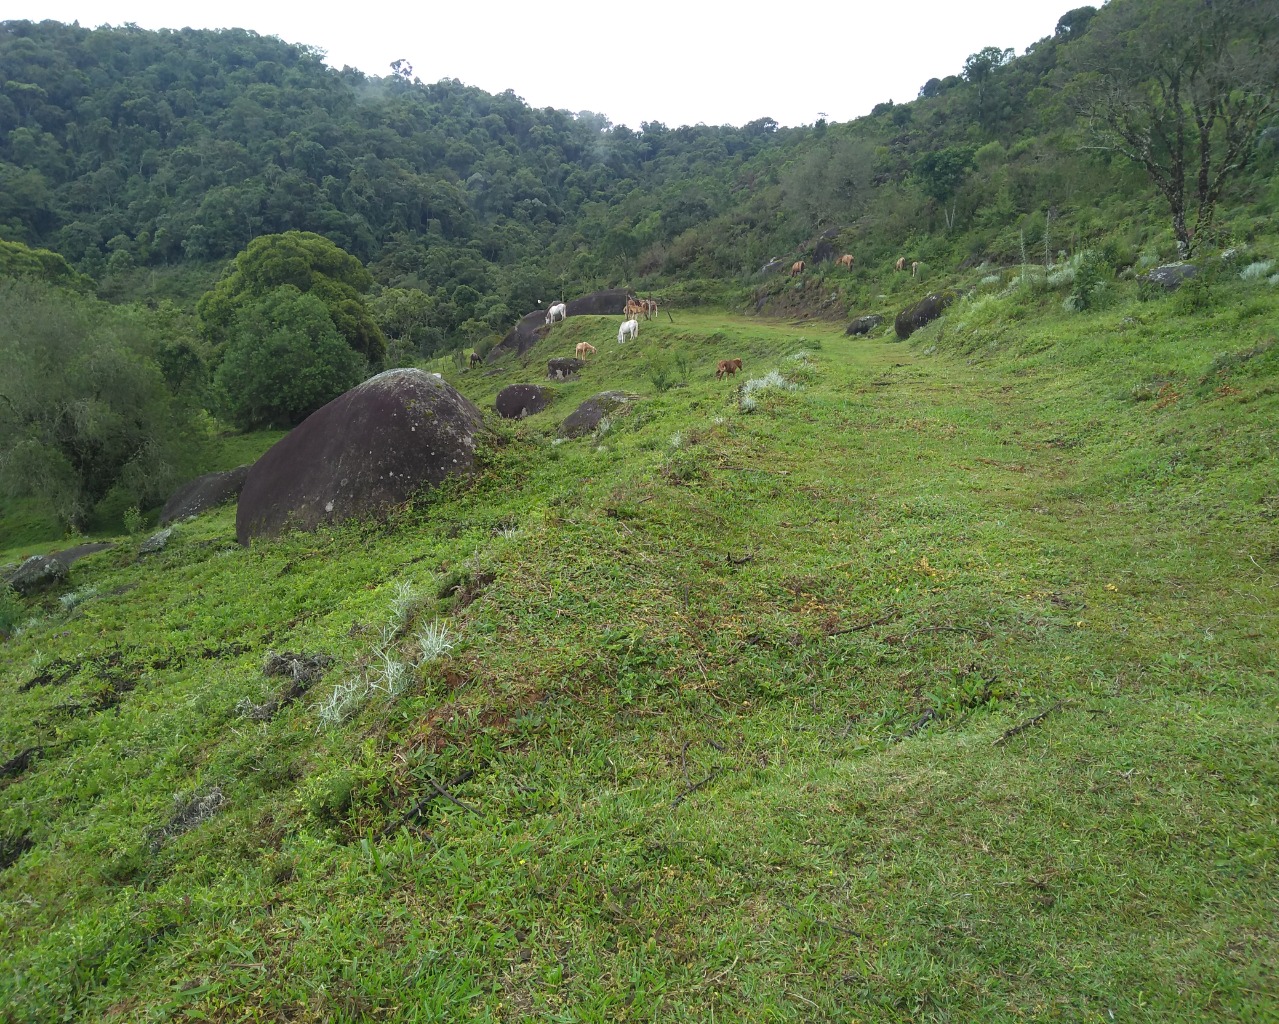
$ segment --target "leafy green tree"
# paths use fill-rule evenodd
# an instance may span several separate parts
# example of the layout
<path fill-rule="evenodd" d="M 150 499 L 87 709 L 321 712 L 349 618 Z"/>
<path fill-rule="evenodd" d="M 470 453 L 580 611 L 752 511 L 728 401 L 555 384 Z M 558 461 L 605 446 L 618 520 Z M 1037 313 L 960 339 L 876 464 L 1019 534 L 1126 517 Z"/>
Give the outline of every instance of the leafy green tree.
<path fill-rule="evenodd" d="M 1014 49 L 1003 49 L 991 46 L 984 48 L 966 59 L 963 69 L 963 77 L 976 88 L 978 122 L 985 123 L 991 80 L 996 69 L 1012 60 L 1015 55 Z"/>
<path fill-rule="evenodd" d="M 197 447 L 188 412 L 166 388 L 164 377 L 148 351 L 156 344 L 109 306 L 32 280 L 0 280 L 0 385 L 0 480 L 9 494 L 41 498 L 66 527 L 82 528 L 97 505 L 115 488 L 122 487 L 133 503 L 145 507 L 165 498 Z"/>
<path fill-rule="evenodd" d="M 324 404 L 359 383 L 364 377 L 365 361 L 343 341 L 324 302 L 314 293 L 304 293 L 294 285 L 282 285 L 242 306 L 235 315 L 213 385 L 219 411 L 241 429 L 292 427 Z"/>
<path fill-rule="evenodd" d="M 46 249 L 31 248 L 21 243 L 0 239 L 0 278 L 27 277 L 84 292 L 92 291 L 93 281 L 74 270 L 61 255 Z"/>
<path fill-rule="evenodd" d="M 432 326 L 436 303 L 432 297 L 417 289 L 386 288 L 372 301 L 372 309 L 381 329 L 388 340 L 389 362 L 397 364 L 412 353 L 423 355 L 429 354 L 441 339 Z"/>
<path fill-rule="evenodd" d="M 292 231 L 277 235 L 266 235 L 253 240 L 215 287 L 201 298 L 196 307 L 208 339 L 217 346 L 227 343 L 243 309 L 257 306 L 258 299 L 286 285 L 317 298 L 323 305 L 340 337 L 354 350 L 374 364 L 380 364 L 386 355 L 385 339 L 364 296 L 373 286 L 373 279 L 360 261 L 321 235 L 310 232 Z"/>
<path fill-rule="evenodd" d="M 947 228 L 953 228 L 956 212 L 956 194 L 974 163 L 974 149 L 969 146 L 951 146 L 927 153 L 916 161 L 912 171 L 926 193 L 942 208 Z"/>
<path fill-rule="evenodd" d="M 1169 205 L 1174 235 L 1183 257 L 1188 257 L 1211 224 L 1226 185 L 1240 176 L 1254 158 L 1260 130 L 1279 103 L 1279 7 L 1247 0 L 1166 0 L 1156 5 L 1117 0 L 1095 16 L 1076 54 L 1076 93 L 1085 128 L 1096 147 L 1121 153 L 1141 169 Z"/>

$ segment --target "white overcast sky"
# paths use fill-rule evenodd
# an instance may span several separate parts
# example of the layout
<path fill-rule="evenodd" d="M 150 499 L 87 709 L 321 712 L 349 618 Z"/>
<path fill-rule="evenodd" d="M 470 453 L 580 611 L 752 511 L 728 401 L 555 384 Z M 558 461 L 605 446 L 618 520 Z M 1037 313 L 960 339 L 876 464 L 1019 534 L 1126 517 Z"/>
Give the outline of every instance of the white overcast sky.
<path fill-rule="evenodd" d="M 1088 0 L 878 0 L 703 4 L 660 0 L 630 6 L 568 0 L 514 3 L 505 0 L 399 3 L 376 0 L 353 4 L 223 0 L 202 5 L 140 0 L 8 0 L 2 18 L 77 22 L 86 27 L 132 23 L 144 28 L 243 28 L 324 50 L 331 66 L 352 65 L 371 75 L 387 76 L 391 60 L 406 58 L 424 83 L 452 77 L 495 94 L 510 88 L 532 106 L 601 112 L 616 124 L 742 124 L 768 115 L 784 125 L 810 124 L 823 114 L 833 121 L 846 121 L 866 113 L 879 101 L 911 101 L 928 78 L 960 73 L 965 57 L 988 45 L 1023 50 L 1052 32 L 1060 15 Z"/>

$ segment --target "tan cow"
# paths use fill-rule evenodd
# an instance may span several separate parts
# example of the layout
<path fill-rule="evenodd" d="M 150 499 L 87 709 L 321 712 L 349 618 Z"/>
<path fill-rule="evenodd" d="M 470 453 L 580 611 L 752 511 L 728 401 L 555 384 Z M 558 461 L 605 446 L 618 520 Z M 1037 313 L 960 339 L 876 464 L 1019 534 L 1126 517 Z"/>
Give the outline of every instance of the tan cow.
<path fill-rule="evenodd" d="M 588 354 L 592 354 L 596 352 L 596 348 L 588 343 L 583 341 L 577 344 L 575 350 L 576 358 L 585 359 Z"/>
<path fill-rule="evenodd" d="M 473 349 L 469 355 L 469 365 L 472 369 L 477 365 L 483 362 L 482 357 L 475 351 Z"/>
<path fill-rule="evenodd" d="M 624 307 L 623 314 L 627 319 L 637 319 L 645 313 L 645 306 L 637 299 L 628 299 Z"/>
<path fill-rule="evenodd" d="M 646 308 L 646 319 L 657 315 L 658 307 L 658 302 L 654 299 L 651 298 L 643 300 L 643 302 Z"/>
<path fill-rule="evenodd" d="M 918 276 L 918 270 L 921 265 L 919 261 L 915 261 L 911 263 L 911 276 L 914 277 Z"/>
<path fill-rule="evenodd" d="M 851 254 L 843 254 L 836 262 L 850 271 L 855 263 L 855 257 Z"/>
<path fill-rule="evenodd" d="M 898 259 L 894 265 L 895 270 L 899 272 L 904 271 L 906 268 L 907 262 L 904 256 Z"/>
<path fill-rule="evenodd" d="M 727 360 L 722 360 L 717 363 L 716 379 L 720 379 L 725 376 L 733 376 L 738 370 L 742 369 L 742 360 L 738 358 Z"/>
<path fill-rule="evenodd" d="M 790 276 L 793 277 L 800 275 L 806 268 L 805 261 L 801 260 L 793 263 Z"/>

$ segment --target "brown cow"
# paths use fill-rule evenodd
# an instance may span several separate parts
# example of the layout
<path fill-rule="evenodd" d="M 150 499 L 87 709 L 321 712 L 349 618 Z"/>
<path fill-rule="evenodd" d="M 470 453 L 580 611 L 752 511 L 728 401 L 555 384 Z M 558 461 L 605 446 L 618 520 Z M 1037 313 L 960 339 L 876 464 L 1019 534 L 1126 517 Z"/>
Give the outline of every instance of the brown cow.
<path fill-rule="evenodd" d="M 623 314 L 627 319 L 636 319 L 645 313 L 645 306 L 637 299 L 628 299 L 624 307 Z"/>
<path fill-rule="evenodd" d="M 596 348 L 588 343 L 583 341 L 577 344 L 575 351 L 576 358 L 585 359 L 587 355 L 596 352 Z"/>
<path fill-rule="evenodd" d="M 850 271 L 855 263 L 855 257 L 851 254 L 843 254 L 836 262 Z"/>
<path fill-rule="evenodd" d="M 904 256 L 897 260 L 894 266 L 896 271 L 900 272 L 906 269 L 907 262 Z"/>
<path fill-rule="evenodd" d="M 482 357 L 475 351 L 473 349 L 469 355 L 469 365 L 472 369 L 477 365 L 483 362 Z"/>
<path fill-rule="evenodd" d="M 654 299 L 650 298 L 641 300 L 645 308 L 645 318 L 649 319 L 656 316 L 658 309 L 658 302 Z"/>
<path fill-rule="evenodd" d="M 738 370 L 742 369 L 742 360 L 738 358 L 727 360 L 722 360 L 717 363 L 716 379 L 726 376 L 733 376 Z"/>
<path fill-rule="evenodd" d="M 791 270 L 791 278 L 799 275 L 806 269 L 806 265 L 804 261 L 800 260 L 793 263 Z"/>

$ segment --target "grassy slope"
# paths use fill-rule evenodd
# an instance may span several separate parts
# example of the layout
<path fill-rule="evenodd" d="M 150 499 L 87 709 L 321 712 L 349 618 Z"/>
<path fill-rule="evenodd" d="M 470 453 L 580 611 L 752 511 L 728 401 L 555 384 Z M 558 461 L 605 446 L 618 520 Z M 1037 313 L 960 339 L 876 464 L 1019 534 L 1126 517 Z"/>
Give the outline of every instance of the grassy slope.
<path fill-rule="evenodd" d="M 586 338 L 601 350 L 581 381 L 558 384 L 552 409 L 503 431 L 479 485 L 430 497 L 392 522 L 239 550 L 230 510 L 182 526 L 166 551 L 139 563 L 130 543 L 75 567 L 81 602 L 69 613 L 56 605 L 5 650 L 2 757 L 38 743 L 51 745 L 0 796 L 0 837 L 27 833 L 34 846 L 0 876 L 0 1005 L 12 1019 L 354 1020 L 1227 1020 L 1273 1020 L 1279 939 L 1275 876 L 1279 770 L 1274 644 L 1279 576 L 1274 363 L 1267 352 L 1200 383 L 1215 355 L 1264 342 L 1277 305 L 1265 286 L 1181 317 L 1168 299 L 1065 318 L 1019 296 L 960 306 L 913 347 L 845 338 L 834 329 L 688 314 L 644 326 L 639 343 L 618 348 L 613 320 L 571 319 L 520 368 L 456 378 L 481 403 Z M 376 671 L 380 628 L 403 623 L 391 646 L 415 658 L 415 630 L 436 616 L 459 640 L 395 701 L 376 694 L 346 726 L 320 728 L 317 706 L 339 681 Z M 236 711 L 283 688 L 260 671 L 265 652 L 284 649 L 333 654 L 339 662 L 308 695 L 265 724 Z M 579 400 L 607 386 L 644 395 L 602 438 L 555 444 L 553 427 Z M 748 416 L 712 366 L 740 354 L 750 377 L 778 367 L 800 390 L 764 392 Z M 160 836 L 176 800 L 220 785 L 226 805 L 186 835 Z M 649 372 L 661 351 L 687 359 L 687 384 L 658 394 Z M 1052 707 L 1044 720 L 996 745 L 1007 730 Z"/>

